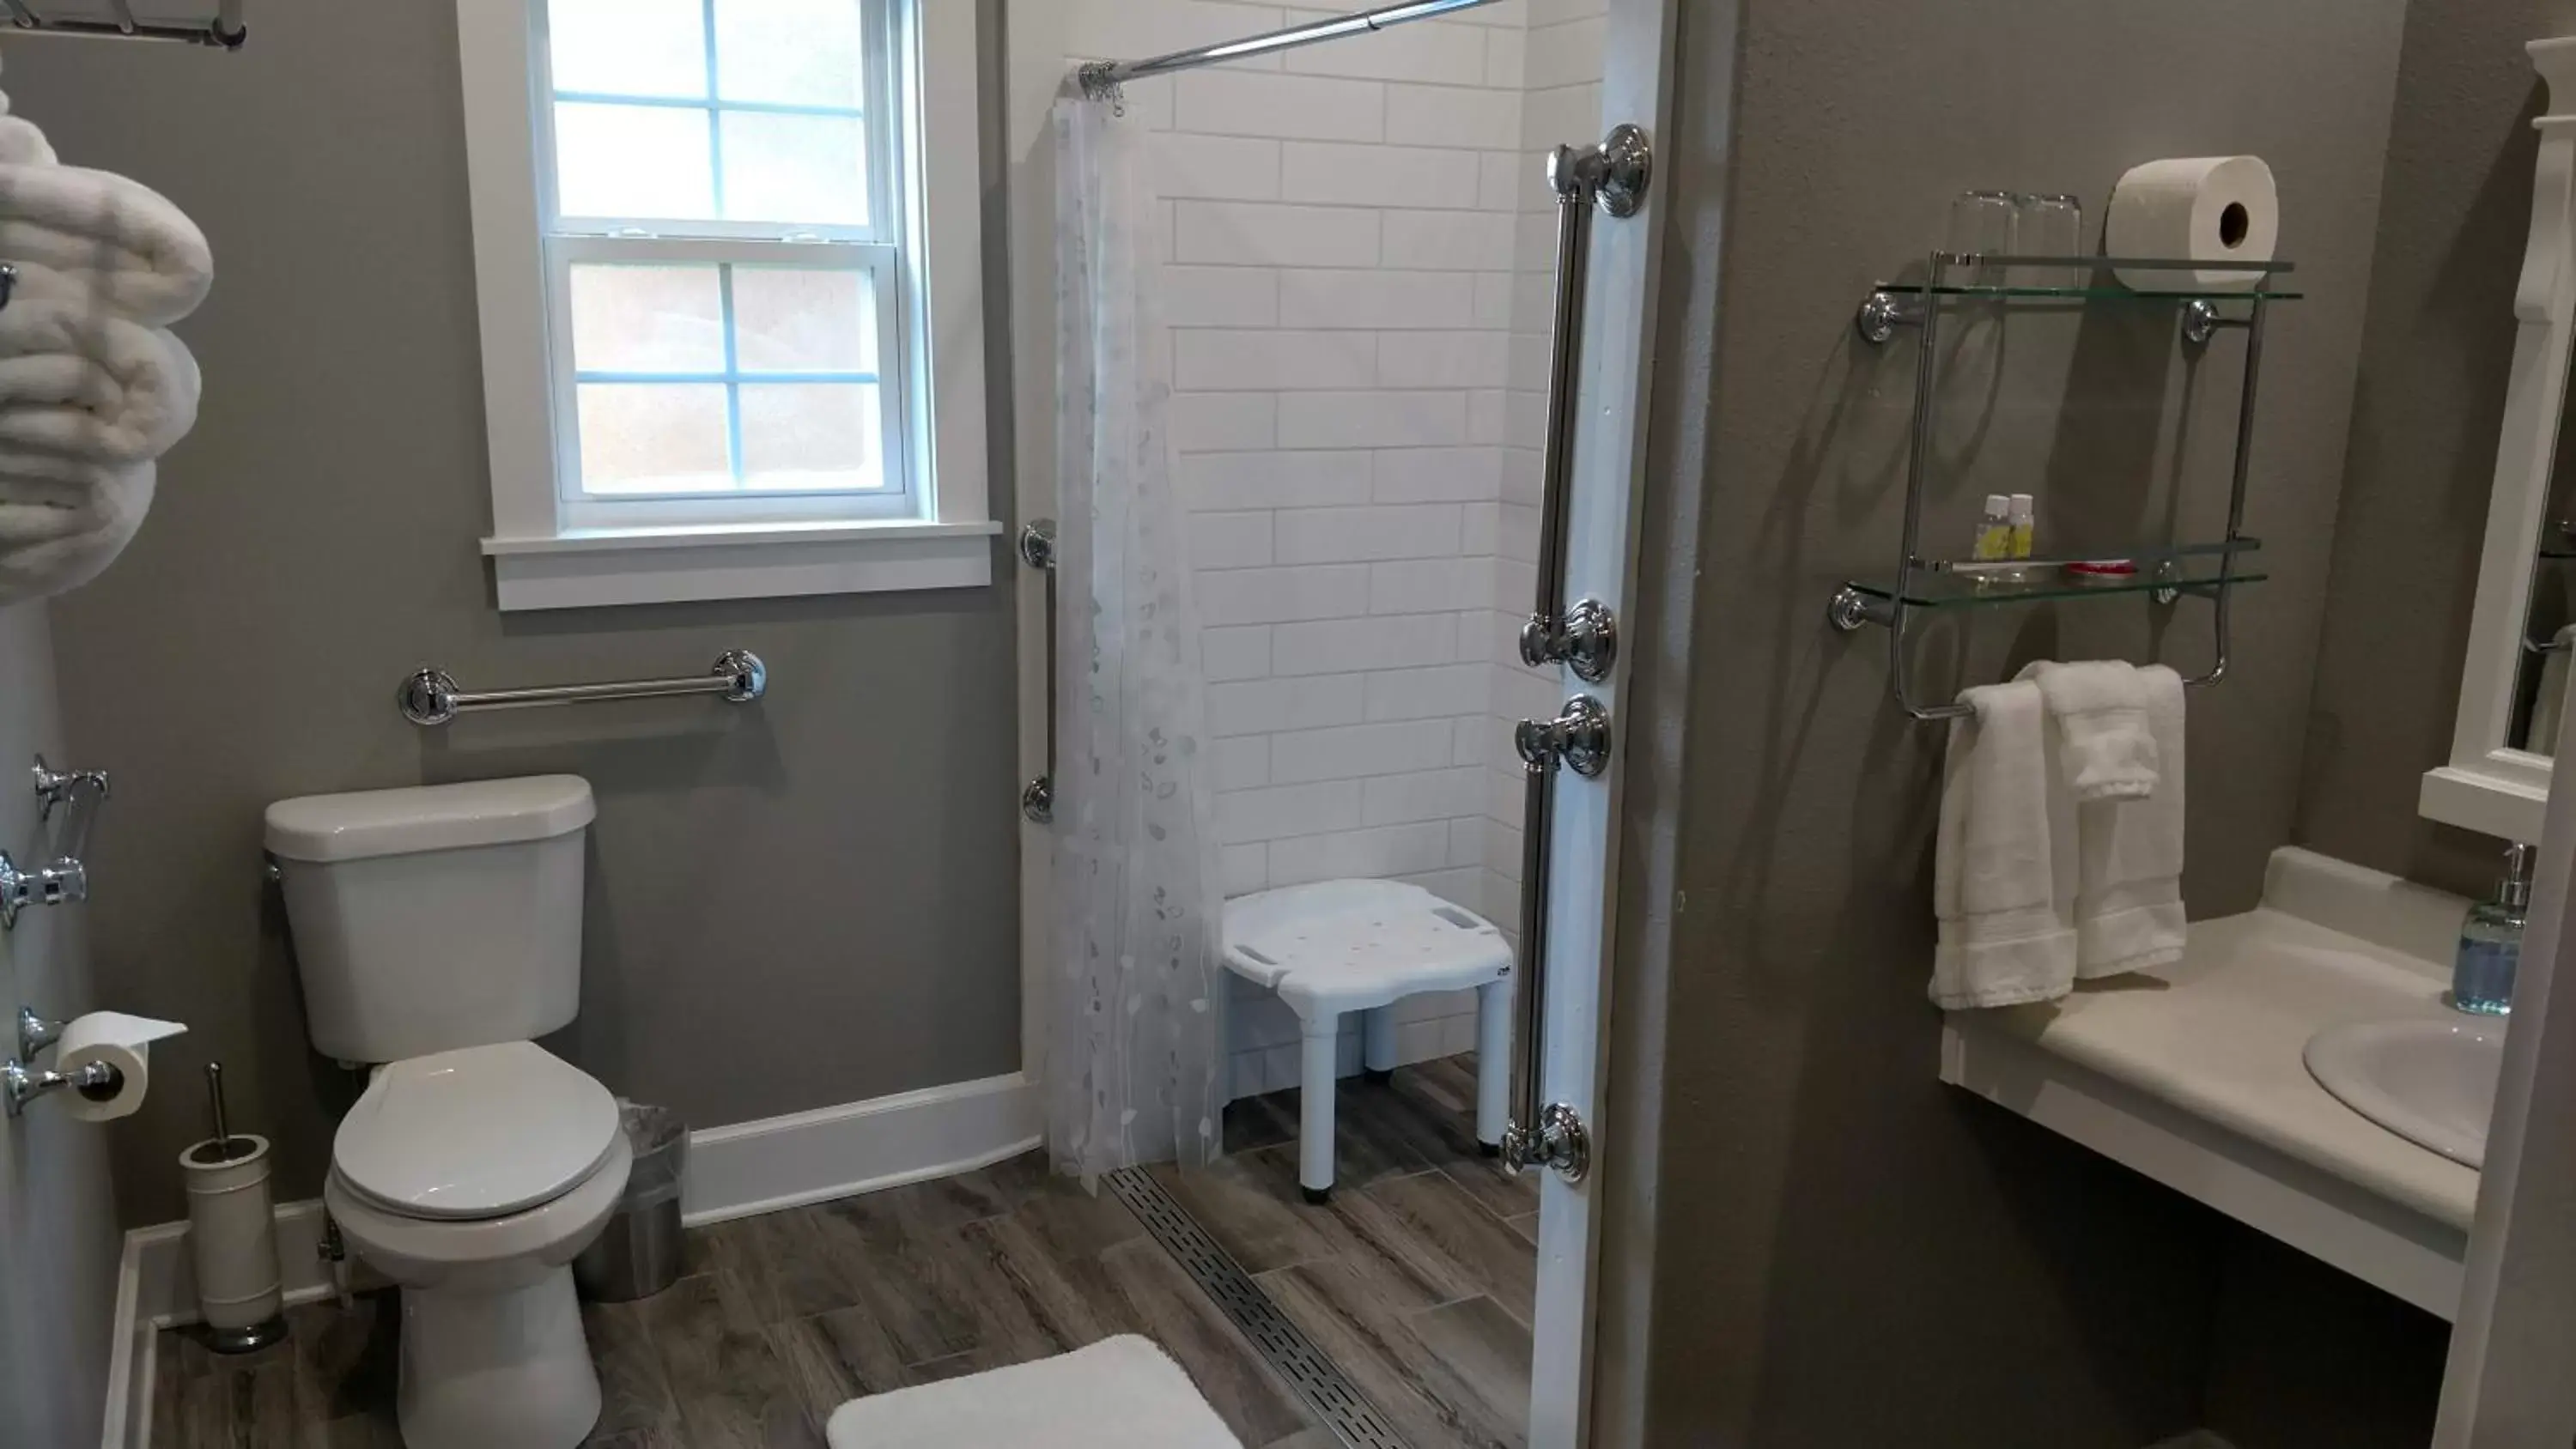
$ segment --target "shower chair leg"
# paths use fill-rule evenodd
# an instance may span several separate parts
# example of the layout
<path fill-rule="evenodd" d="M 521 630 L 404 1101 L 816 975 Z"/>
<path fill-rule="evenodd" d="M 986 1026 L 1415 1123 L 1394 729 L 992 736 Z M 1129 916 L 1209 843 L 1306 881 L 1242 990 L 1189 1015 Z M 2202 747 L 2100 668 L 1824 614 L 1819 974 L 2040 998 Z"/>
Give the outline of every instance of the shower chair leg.
<path fill-rule="evenodd" d="M 1512 981 L 1508 977 L 1478 986 L 1478 1042 L 1476 1135 L 1485 1156 L 1499 1156 L 1507 1119 L 1511 1069 Z"/>
<path fill-rule="evenodd" d="M 1364 1066 L 1368 1079 L 1379 1084 L 1388 1083 L 1397 1064 L 1398 1049 L 1394 1007 L 1388 1006 L 1366 1010 L 1363 1014 Z"/>
<path fill-rule="evenodd" d="M 1335 1177 L 1334 1104 L 1338 1067 L 1340 1013 L 1326 1013 L 1303 1023 L 1300 1118 L 1300 1182 L 1305 1199 L 1312 1204 L 1327 1201 Z"/>

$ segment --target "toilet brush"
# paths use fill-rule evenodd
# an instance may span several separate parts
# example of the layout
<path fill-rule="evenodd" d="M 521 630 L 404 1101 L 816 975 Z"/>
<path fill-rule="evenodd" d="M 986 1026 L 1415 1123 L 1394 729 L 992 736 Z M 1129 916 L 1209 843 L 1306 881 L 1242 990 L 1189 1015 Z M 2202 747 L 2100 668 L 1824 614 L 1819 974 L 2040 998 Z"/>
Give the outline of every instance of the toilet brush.
<path fill-rule="evenodd" d="M 208 1346 L 221 1353 L 245 1353 L 271 1344 L 285 1336 L 282 1287 L 270 1199 L 271 1145 L 264 1137 L 229 1132 L 220 1063 L 210 1062 L 206 1068 L 213 1136 L 186 1149 L 178 1159 L 187 1179 L 190 1229 L 188 1234 L 199 1302 L 209 1330 Z"/>

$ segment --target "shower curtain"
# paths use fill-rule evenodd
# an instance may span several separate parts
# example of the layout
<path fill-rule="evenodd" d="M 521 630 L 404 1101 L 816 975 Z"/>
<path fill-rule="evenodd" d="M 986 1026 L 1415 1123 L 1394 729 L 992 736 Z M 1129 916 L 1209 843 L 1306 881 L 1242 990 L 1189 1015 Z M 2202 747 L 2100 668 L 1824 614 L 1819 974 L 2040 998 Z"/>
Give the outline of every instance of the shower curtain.
<path fill-rule="evenodd" d="M 1168 454 L 1169 360 L 1154 301 L 1156 204 L 1145 179 L 1145 128 L 1109 103 L 1068 96 L 1057 103 L 1058 496 L 1058 731 L 1054 802 L 1055 934 L 1046 1079 L 1049 1148 L 1058 1170 L 1084 1177 L 1147 1161 L 1203 1164 L 1218 1152 L 1217 882 L 1199 633 Z"/>

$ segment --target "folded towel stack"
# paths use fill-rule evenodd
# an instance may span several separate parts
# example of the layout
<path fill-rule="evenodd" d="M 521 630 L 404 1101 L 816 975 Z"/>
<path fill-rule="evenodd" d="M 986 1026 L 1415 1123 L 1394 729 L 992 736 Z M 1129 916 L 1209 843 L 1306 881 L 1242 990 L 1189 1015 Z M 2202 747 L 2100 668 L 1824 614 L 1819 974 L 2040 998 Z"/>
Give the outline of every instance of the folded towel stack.
<path fill-rule="evenodd" d="M 17 270 L 17 286 L 0 316 L 0 605 L 62 592 L 88 582 L 112 562 L 138 530 L 154 496 L 157 459 L 190 430 L 197 416 L 201 378 L 191 353 L 167 328 L 193 312 L 211 289 L 213 260 L 202 232 L 177 207 L 145 186 L 113 173 L 61 166 L 41 130 L 13 113 L 0 95 L 0 260 Z"/>
<path fill-rule="evenodd" d="M 2185 821 L 2185 715 L 2181 680 L 2171 669 L 2114 664 L 2033 665 L 2011 684 L 1970 689 L 1961 696 L 1972 715 L 1952 724 L 1936 855 L 1935 905 L 1940 931 L 1930 995 L 1944 1009 L 2002 1006 L 2063 997 L 2076 982 L 2169 964 L 2181 957 L 2188 929 L 2180 893 Z"/>

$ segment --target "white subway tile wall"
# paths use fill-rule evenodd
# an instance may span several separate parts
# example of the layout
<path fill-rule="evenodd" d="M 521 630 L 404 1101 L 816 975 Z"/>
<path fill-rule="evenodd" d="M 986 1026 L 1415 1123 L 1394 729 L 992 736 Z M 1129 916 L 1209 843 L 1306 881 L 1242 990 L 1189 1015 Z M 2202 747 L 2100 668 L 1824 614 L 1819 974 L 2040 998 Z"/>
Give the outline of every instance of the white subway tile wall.
<path fill-rule="evenodd" d="M 1155 130 L 1155 179 L 1170 218 L 1162 296 L 1174 367 L 1173 433 L 1202 619 L 1227 893 L 1355 876 L 1407 879 L 1510 927 L 1517 915 L 1518 776 L 1505 721 L 1542 708 L 1547 690 L 1513 661 L 1509 635 L 1526 609 L 1535 552 L 1536 471 L 1553 255 L 1539 161 L 1547 147 L 1596 132 L 1602 0 L 1507 0 L 1453 17 L 1129 86 L 1128 109 Z M 1144 56 L 1273 30 L 1338 12 L 1221 0 L 1073 0 L 1067 61 Z M 1234 1096 L 1296 1085 L 1298 1024 L 1275 1000 L 1237 979 L 1229 1004 Z M 1466 993 L 1416 998 L 1397 1007 L 1399 1055 L 1408 1062 L 1473 1049 L 1475 1001 Z M 1358 1022 L 1345 1022 L 1344 1071 L 1358 1070 Z"/>
<path fill-rule="evenodd" d="M 1524 789 L 1519 762 L 1507 743 L 1511 724 L 1522 718 L 1553 716 L 1564 701 L 1555 671 L 1531 671 L 1519 662 L 1516 637 L 1534 601 L 1546 394 L 1552 337 L 1556 208 L 1539 172 L 1524 168 L 1511 176 L 1516 213 L 1515 272 L 1510 285 L 1507 379 L 1495 425 L 1502 431 L 1502 480 L 1493 512 L 1468 522 L 1469 541 L 1495 558 L 1489 698 L 1497 747 L 1487 756 L 1487 833 L 1481 870 L 1486 901 L 1518 902 Z M 1605 128 L 1600 81 L 1608 0 L 1528 0 L 1521 142 L 1528 154 L 1543 155 L 1559 144 L 1597 144 Z M 1516 930 L 1516 917 L 1496 917 L 1508 933 Z"/>

